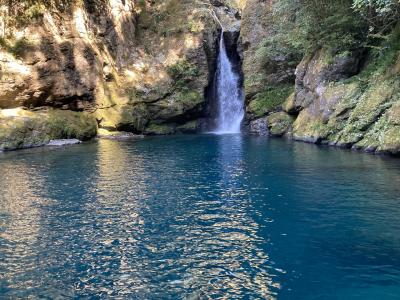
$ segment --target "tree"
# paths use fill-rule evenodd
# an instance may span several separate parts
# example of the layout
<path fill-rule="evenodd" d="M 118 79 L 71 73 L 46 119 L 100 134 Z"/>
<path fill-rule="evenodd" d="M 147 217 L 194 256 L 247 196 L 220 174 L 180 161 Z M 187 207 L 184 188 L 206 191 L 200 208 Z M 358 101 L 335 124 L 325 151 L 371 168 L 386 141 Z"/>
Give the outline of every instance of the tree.
<path fill-rule="evenodd" d="M 369 24 L 369 31 L 372 33 L 385 33 L 395 26 L 399 22 L 400 18 L 400 0 L 353 0 L 353 9 L 359 13 Z"/>

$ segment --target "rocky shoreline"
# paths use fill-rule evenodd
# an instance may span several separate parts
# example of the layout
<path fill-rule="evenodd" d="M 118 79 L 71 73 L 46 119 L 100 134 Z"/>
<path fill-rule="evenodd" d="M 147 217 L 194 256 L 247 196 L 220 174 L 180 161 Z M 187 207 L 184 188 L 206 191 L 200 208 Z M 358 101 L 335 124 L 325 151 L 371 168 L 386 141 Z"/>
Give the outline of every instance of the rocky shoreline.
<path fill-rule="evenodd" d="M 263 53 L 272 50 L 266 40 L 276 36 L 273 1 L 256 0 L 195 2 L 166 0 L 163 6 L 152 2 L 122 1 L 102 1 L 104 8 L 101 13 L 87 4 L 75 5 L 61 11 L 46 9 L 27 25 L 10 27 L 8 33 L 0 36 L 0 150 L 12 150 L 48 144 L 50 140 L 65 139 L 89 140 L 98 136 L 111 139 L 123 139 L 145 135 L 163 135 L 201 132 L 213 121 L 215 110 L 213 83 L 218 53 L 218 40 L 223 26 L 229 54 L 238 56 L 236 67 L 241 70 L 246 108 L 244 131 L 254 134 L 278 137 L 285 136 L 298 141 L 348 148 L 381 154 L 400 155 L 400 50 L 397 42 L 400 30 L 394 30 L 386 46 L 389 50 L 383 59 L 378 59 L 362 48 L 343 53 L 325 49 L 318 49 L 300 59 L 284 49 L 278 54 L 266 57 Z"/>

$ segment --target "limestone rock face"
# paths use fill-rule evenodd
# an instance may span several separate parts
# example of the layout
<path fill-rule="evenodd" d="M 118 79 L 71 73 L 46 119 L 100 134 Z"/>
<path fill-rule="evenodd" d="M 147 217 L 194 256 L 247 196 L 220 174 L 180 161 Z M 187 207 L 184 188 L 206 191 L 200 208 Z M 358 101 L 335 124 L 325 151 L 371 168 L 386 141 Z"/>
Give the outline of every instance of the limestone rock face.
<path fill-rule="evenodd" d="M 273 51 L 269 51 L 271 47 L 268 41 L 273 39 L 276 34 L 274 27 L 274 23 L 279 21 L 274 19 L 273 10 L 273 0 L 247 0 L 244 6 L 242 17 L 242 25 L 240 36 L 243 60 L 243 67 L 244 85 L 246 109 L 246 120 L 250 123 L 249 127 L 251 132 L 258 134 L 278 135 L 284 135 L 288 129 L 286 125 L 283 130 L 271 131 L 271 127 L 276 128 L 276 126 L 271 126 L 268 122 L 270 115 L 279 113 L 286 108 L 282 106 L 294 89 L 295 69 L 296 63 L 293 63 L 293 58 L 288 54 L 281 53 L 276 55 L 272 55 Z M 266 126 L 268 130 L 263 129 Z"/>
<path fill-rule="evenodd" d="M 289 58 L 284 55 L 280 55 L 271 58 L 267 58 L 261 53 L 265 46 L 264 42 L 266 38 L 275 36 L 273 25 L 274 19 L 272 13 L 273 0 L 247 0 L 244 6 L 242 18 L 241 40 L 243 47 L 243 70 L 245 78 L 245 89 L 247 102 L 257 94 L 264 91 L 266 87 L 273 85 L 289 82 L 294 78 L 295 65 L 290 65 Z"/>
<path fill-rule="evenodd" d="M 355 74 L 359 68 L 360 57 L 351 53 L 346 56 L 333 57 L 328 51 L 319 51 L 311 57 L 306 57 L 296 70 L 296 87 L 294 98 L 285 104 L 286 110 L 290 113 L 298 115 L 293 125 L 293 139 L 316 143 L 323 143 L 348 148 L 360 149 L 371 152 L 399 154 L 400 144 L 400 127 L 398 122 L 399 112 L 400 86 L 399 73 L 396 68 L 397 63 L 379 67 L 368 72 L 361 70 L 360 74 Z M 400 53 L 396 53 L 399 58 Z"/>
<path fill-rule="evenodd" d="M 45 8 L 43 15 L 26 26 L 16 26 L 10 29 L 10 34 L 1 38 L 6 46 L 0 48 L 0 109 L 23 107 L 35 112 L 36 108 L 45 107 L 71 111 L 88 112 L 97 120 L 98 127 L 113 131 L 128 131 L 138 134 L 148 132 L 152 134 L 165 131 L 154 130 L 156 125 L 170 128 L 185 127 L 189 122 L 204 118 L 205 112 L 207 88 L 212 80 L 215 69 L 220 28 L 215 15 L 237 40 L 240 28 L 240 1 L 217 1 L 213 2 L 164 0 L 160 1 L 105 0 L 96 2 L 87 1 L 74 5 L 63 11 Z"/>
<path fill-rule="evenodd" d="M 50 142 L 45 146 L 54 147 L 60 147 L 65 146 L 74 145 L 82 143 L 80 140 L 76 139 L 58 139 L 56 140 L 50 140 Z"/>
<path fill-rule="evenodd" d="M 307 107 L 311 103 L 318 98 L 325 87 L 330 82 L 337 81 L 348 78 L 358 73 L 360 62 L 362 57 L 359 52 L 349 53 L 349 54 L 333 56 L 326 50 L 319 50 L 313 55 L 309 55 L 304 58 L 301 63 L 297 66 L 295 74 L 296 75 L 295 88 L 295 101 L 294 105 L 296 110 Z"/>
<path fill-rule="evenodd" d="M 97 122 L 93 116 L 85 112 L 75 112 L 50 109 L 33 112 L 19 108 L 14 109 L 5 109 L 0 111 L 0 151 L 43 146 L 48 144 L 53 140 L 71 139 L 84 140 L 88 140 L 96 135 L 97 127 Z"/>
<path fill-rule="evenodd" d="M 278 137 L 282 136 L 289 133 L 293 122 L 293 118 L 286 113 L 284 112 L 279 112 L 271 114 L 268 118 L 268 126 L 270 134 L 270 135 Z"/>

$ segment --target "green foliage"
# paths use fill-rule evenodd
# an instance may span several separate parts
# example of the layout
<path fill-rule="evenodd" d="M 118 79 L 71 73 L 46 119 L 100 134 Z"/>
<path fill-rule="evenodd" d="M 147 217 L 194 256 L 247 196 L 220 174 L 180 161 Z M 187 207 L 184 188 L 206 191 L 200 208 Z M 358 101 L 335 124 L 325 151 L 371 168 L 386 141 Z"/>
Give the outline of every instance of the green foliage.
<path fill-rule="evenodd" d="M 175 64 L 168 67 L 167 70 L 168 73 L 171 77 L 172 78 L 176 80 L 183 77 L 188 77 L 195 76 L 197 75 L 197 71 L 196 67 L 192 65 L 186 60 L 181 60 Z"/>
<path fill-rule="evenodd" d="M 353 3 L 352 0 L 339 0 L 333 1 L 323 0 L 319 1 L 313 0 L 277 0 L 274 6 L 274 18 L 284 21 L 277 22 L 275 40 L 266 41 L 266 43 L 276 45 L 277 51 L 281 48 L 288 48 L 300 53 L 310 52 L 321 47 L 336 49 L 342 51 L 359 47 L 364 43 L 366 27 L 366 23 L 359 17 L 352 7 Z"/>
<path fill-rule="evenodd" d="M 202 28 L 201 23 L 197 21 L 197 22 L 193 20 L 189 20 L 188 24 L 189 30 L 189 31 L 193 33 L 197 33 L 201 32 Z"/>
<path fill-rule="evenodd" d="M 167 70 L 168 75 L 174 80 L 176 86 L 181 88 L 185 86 L 188 81 L 190 81 L 199 75 L 199 71 L 195 65 L 190 63 L 186 60 L 185 59 L 180 61 L 179 61 L 175 64 L 168 67 Z"/>
<path fill-rule="evenodd" d="M 12 27 L 19 27 L 26 26 L 32 23 L 32 21 L 37 21 L 41 19 L 46 11 L 52 11 L 72 13 L 72 8 L 78 6 L 83 7 L 88 11 L 93 13 L 97 11 L 100 12 L 105 9 L 106 0 L 0 0 L 0 5 L 4 14 L 3 17 L 5 21 L 6 29 Z M 11 34 L 9 31 L 7 34 Z"/>
<path fill-rule="evenodd" d="M 386 31 L 391 28 L 399 21 L 400 17 L 400 1 L 396 0 L 353 0 L 353 9 L 361 14 L 369 25 L 369 31 L 372 33 L 380 32 L 381 33 Z"/>
<path fill-rule="evenodd" d="M 274 34 L 265 40 L 260 54 L 267 58 L 275 56 L 280 53 L 290 52 L 296 56 L 322 48 L 327 48 L 342 52 L 370 45 L 374 46 L 379 45 L 386 36 L 400 20 L 400 1 L 396 0 L 302 0 L 276 0 L 273 8 L 274 24 Z"/>
<path fill-rule="evenodd" d="M 304 54 L 304 44 L 299 41 L 299 39 L 292 37 L 292 34 L 281 34 L 277 33 L 276 35 L 271 35 L 262 41 L 261 45 L 259 47 L 256 51 L 256 58 L 263 64 L 267 67 L 269 63 L 277 58 L 281 57 L 282 55 L 286 57 L 288 67 L 289 66 L 296 67 L 301 60 Z"/>
<path fill-rule="evenodd" d="M 373 78 L 379 81 L 381 76 L 388 72 L 390 69 L 398 60 L 400 52 L 400 24 L 389 34 L 385 37 L 378 47 L 373 47 L 369 53 L 366 68 L 357 76 L 350 80 L 357 80 L 361 82 L 369 81 Z"/>

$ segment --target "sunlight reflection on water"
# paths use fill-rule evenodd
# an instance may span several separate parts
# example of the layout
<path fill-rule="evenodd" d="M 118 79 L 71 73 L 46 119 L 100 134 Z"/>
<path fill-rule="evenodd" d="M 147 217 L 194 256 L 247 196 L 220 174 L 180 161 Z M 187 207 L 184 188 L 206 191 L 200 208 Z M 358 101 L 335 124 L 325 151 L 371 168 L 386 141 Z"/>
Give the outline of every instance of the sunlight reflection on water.
<path fill-rule="evenodd" d="M 336 292 L 346 297 L 357 298 L 361 289 L 368 287 L 372 296 L 389 299 L 398 292 L 395 287 L 400 278 L 400 259 L 399 220 L 400 166 L 398 161 L 345 152 L 323 150 L 307 145 L 287 143 L 237 135 L 197 136 L 145 139 L 138 142 L 103 141 L 56 151 L 40 150 L 4 154 L 0 158 L 0 298 L 55 297 L 98 297 L 158 299 L 173 298 L 260 298 L 333 299 Z"/>

